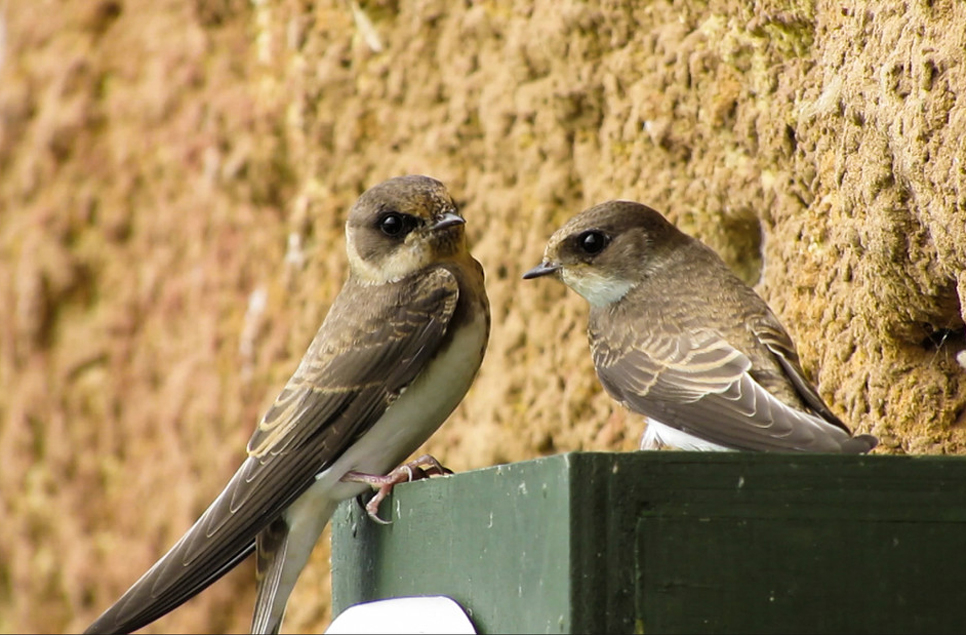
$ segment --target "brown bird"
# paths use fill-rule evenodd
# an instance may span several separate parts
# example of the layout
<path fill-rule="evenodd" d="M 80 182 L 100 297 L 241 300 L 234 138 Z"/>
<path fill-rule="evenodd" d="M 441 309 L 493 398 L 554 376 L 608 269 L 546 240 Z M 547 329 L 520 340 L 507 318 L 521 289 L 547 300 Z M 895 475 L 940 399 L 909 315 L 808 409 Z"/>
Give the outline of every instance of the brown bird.
<path fill-rule="evenodd" d="M 591 304 L 588 333 L 597 375 L 607 392 L 626 407 L 649 418 L 641 446 L 648 449 L 669 445 L 684 449 L 866 453 L 878 443 L 873 435 L 852 436 L 845 424 L 835 416 L 803 373 L 793 341 L 772 311 L 756 293 L 731 272 L 714 251 L 678 230 L 657 211 L 635 202 L 612 201 L 591 208 L 574 217 L 550 237 L 542 263 L 524 275 L 525 280 L 552 274 L 586 299 Z"/>
<path fill-rule="evenodd" d="M 258 591 L 251 632 L 276 634 L 280 627 L 288 597 L 317 540 L 339 501 L 357 496 L 371 486 L 383 486 L 380 494 L 413 471 L 413 465 L 381 477 L 416 450 L 442 423 L 462 399 L 479 369 L 488 340 L 490 319 L 482 267 L 468 252 L 462 218 L 443 184 L 426 176 L 393 178 L 366 191 L 351 209 L 345 226 L 350 275 L 291 379 L 258 425 L 248 445 L 248 456 L 220 495 L 169 552 L 88 628 L 87 633 L 128 633 L 152 622 L 203 590 L 255 550 Z"/>

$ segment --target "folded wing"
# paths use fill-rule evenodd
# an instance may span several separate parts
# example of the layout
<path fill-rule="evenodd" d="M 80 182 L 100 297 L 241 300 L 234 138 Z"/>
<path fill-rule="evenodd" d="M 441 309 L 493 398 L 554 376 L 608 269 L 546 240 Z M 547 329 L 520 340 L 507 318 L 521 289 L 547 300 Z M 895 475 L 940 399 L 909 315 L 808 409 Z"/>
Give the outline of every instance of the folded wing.
<path fill-rule="evenodd" d="M 848 431 L 837 419 L 833 422 L 787 404 L 775 397 L 753 377 L 751 359 L 713 331 L 631 334 L 607 333 L 606 326 L 591 334 L 594 359 L 601 382 L 609 393 L 633 410 L 697 437 L 725 447 L 739 450 L 836 452 L 854 451 Z M 792 384 L 803 383 L 823 407 L 827 408 L 801 374 L 796 358 L 778 355 L 782 368 L 798 369 L 799 381 Z"/>

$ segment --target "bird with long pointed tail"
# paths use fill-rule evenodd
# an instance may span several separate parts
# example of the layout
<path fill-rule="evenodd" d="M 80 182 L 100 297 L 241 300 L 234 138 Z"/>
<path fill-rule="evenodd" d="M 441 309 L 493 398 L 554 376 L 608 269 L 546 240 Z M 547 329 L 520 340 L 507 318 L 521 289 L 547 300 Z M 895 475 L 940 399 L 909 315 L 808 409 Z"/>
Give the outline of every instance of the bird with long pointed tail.
<path fill-rule="evenodd" d="M 462 400 L 478 371 L 488 340 L 490 319 L 482 267 L 468 252 L 462 216 L 442 183 L 422 175 L 393 178 L 366 191 L 350 210 L 345 228 L 350 274 L 295 372 L 258 425 L 248 445 L 248 456 L 224 489 L 186 534 L 111 607 L 88 628 L 87 633 L 128 633 L 150 623 L 195 596 L 255 550 L 258 589 L 251 632 L 278 633 L 291 590 L 338 502 L 378 486 L 382 496 L 393 483 L 406 479 L 416 466 L 393 470 L 427 440 Z M 431 471 L 439 471 L 439 465 L 428 459 Z"/>

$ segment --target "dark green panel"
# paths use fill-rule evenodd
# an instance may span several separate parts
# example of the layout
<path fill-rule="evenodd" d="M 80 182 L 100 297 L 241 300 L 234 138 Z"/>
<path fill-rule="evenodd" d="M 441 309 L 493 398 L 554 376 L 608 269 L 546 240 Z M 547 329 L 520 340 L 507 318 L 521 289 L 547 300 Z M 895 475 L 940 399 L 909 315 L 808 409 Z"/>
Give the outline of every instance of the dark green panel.
<path fill-rule="evenodd" d="M 644 599 L 641 614 L 645 632 L 737 632 L 758 633 L 873 632 L 962 632 L 963 609 L 949 606 L 954 590 L 966 587 L 962 559 L 949 559 L 943 551 L 929 546 L 962 541 L 963 526 L 950 523 L 935 524 L 843 522 L 834 527 L 805 519 L 788 521 L 766 518 L 711 517 L 706 519 L 653 517 L 642 520 L 638 536 L 639 595 Z M 949 623 L 949 611 L 956 611 L 958 624 Z"/>
<path fill-rule="evenodd" d="M 383 510 L 397 520 L 387 529 L 367 521 L 356 504 L 341 506 L 333 528 L 333 596 L 336 609 L 367 599 L 420 594 L 448 594 L 469 609 L 480 632 L 961 632 L 966 622 L 966 604 L 959 600 L 966 581 L 966 461 L 958 458 L 873 457 L 720 453 L 575 453 L 400 486 Z"/>
<path fill-rule="evenodd" d="M 568 542 L 567 469 L 534 470 L 518 464 L 404 485 L 383 506 L 382 517 L 394 519 L 390 526 L 372 524 L 354 501 L 341 505 L 333 521 L 333 602 L 337 611 L 361 600 L 396 596 L 440 594 L 450 596 L 468 609 L 477 629 L 487 632 L 570 632 L 570 617 L 567 613 L 570 579 L 566 550 Z M 498 607 L 498 610 L 474 611 L 475 606 Z"/>

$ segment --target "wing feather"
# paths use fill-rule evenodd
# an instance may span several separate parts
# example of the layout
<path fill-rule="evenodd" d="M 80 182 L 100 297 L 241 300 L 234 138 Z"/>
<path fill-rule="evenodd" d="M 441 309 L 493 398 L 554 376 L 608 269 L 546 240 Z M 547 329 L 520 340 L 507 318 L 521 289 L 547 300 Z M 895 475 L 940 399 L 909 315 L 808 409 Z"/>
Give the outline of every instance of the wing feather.
<path fill-rule="evenodd" d="M 768 391 L 752 376 L 752 360 L 714 331 L 649 332 L 645 335 L 633 336 L 629 328 L 618 334 L 612 326 L 598 321 L 591 330 L 591 342 L 598 375 L 606 390 L 630 409 L 695 436 L 729 448 L 747 450 L 839 452 L 849 439 L 848 431 L 833 423 L 784 403 Z"/>
<path fill-rule="evenodd" d="M 830 423 L 839 427 L 848 432 L 848 427 L 830 410 L 813 385 L 807 378 L 801 366 L 799 357 L 794 345 L 787 333 L 773 314 L 769 313 L 763 320 L 756 321 L 753 326 L 753 331 L 755 335 L 776 357 L 788 378 L 803 401 L 817 414 Z"/>

